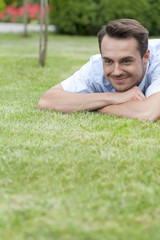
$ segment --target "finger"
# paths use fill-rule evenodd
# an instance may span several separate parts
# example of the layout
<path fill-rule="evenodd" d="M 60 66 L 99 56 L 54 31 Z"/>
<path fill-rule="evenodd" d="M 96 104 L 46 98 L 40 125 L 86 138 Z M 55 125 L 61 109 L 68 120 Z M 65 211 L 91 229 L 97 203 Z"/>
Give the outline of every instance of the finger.
<path fill-rule="evenodd" d="M 137 100 L 144 100 L 145 98 L 144 94 L 142 93 L 143 94 L 138 94 L 137 96 Z"/>

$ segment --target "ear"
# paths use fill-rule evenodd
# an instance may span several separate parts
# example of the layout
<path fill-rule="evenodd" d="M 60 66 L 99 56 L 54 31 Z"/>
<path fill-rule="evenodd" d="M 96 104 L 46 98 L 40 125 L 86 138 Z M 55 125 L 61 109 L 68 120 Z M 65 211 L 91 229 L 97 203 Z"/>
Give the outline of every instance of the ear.
<path fill-rule="evenodd" d="M 143 58 L 143 62 L 146 66 L 148 62 L 150 57 L 150 50 L 148 48 Z"/>

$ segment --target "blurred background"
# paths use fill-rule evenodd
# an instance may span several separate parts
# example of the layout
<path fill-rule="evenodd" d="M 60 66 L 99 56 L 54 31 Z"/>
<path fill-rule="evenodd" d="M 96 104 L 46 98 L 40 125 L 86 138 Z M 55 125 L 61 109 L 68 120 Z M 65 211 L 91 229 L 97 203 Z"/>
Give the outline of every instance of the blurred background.
<path fill-rule="evenodd" d="M 149 30 L 151 36 L 156 36 L 160 35 L 160 0 L 48 0 L 49 8 L 48 6 L 49 16 L 49 24 L 55 26 L 57 33 L 63 34 L 76 35 L 96 35 L 100 28 L 108 22 L 109 20 L 121 18 L 133 18 L 137 20 Z M 23 23 L 24 5 L 24 0 L 5 0 L 0 0 L 0 22 L 17 23 Z M 40 6 L 41 0 L 25 0 L 27 3 L 27 11 L 28 17 L 27 22 L 30 24 L 38 24 L 40 20 Z"/>

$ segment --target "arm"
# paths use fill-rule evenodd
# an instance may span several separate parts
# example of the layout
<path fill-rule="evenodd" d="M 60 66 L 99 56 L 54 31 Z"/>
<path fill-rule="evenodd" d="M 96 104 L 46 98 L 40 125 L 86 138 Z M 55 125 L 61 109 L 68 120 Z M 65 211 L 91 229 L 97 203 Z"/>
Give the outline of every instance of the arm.
<path fill-rule="evenodd" d="M 135 87 L 125 92 L 121 93 L 114 92 L 114 93 L 107 92 L 105 93 L 96 93 L 80 94 L 69 92 L 64 91 L 61 84 L 59 84 L 53 87 L 43 94 L 38 103 L 37 108 L 41 109 L 42 110 L 50 110 L 59 111 L 63 113 L 70 113 L 78 111 L 90 111 L 97 110 L 106 106 L 117 104 L 120 104 L 126 102 L 130 100 L 134 100 L 136 99 L 141 100 L 145 98 L 143 94 L 141 92 L 137 87 Z"/>
<path fill-rule="evenodd" d="M 136 118 L 140 120 L 145 120 L 156 121 L 156 120 L 160 119 L 160 92 L 153 94 L 149 97 L 141 101 L 135 100 L 136 101 L 131 101 L 116 105 L 110 105 L 98 110 L 99 113 L 114 115 L 122 117 L 132 118 Z"/>

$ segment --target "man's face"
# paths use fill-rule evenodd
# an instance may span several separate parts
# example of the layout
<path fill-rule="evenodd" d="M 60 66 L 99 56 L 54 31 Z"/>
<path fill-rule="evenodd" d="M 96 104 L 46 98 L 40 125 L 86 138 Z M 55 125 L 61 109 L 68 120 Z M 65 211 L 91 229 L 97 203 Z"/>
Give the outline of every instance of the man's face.
<path fill-rule="evenodd" d="M 101 50 L 103 62 L 103 67 L 105 76 L 107 79 L 112 85 L 116 91 L 118 91 L 122 92 L 127 90 L 133 87 L 134 86 L 138 86 L 142 80 L 144 76 L 146 70 L 146 66 L 148 62 L 149 58 L 149 50 L 148 50 L 143 58 L 142 59 L 140 53 L 137 48 L 138 44 L 136 39 L 135 38 L 123 39 L 114 38 L 110 37 L 107 35 L 105 35 L 102 41 L 101 46 Z"/>

